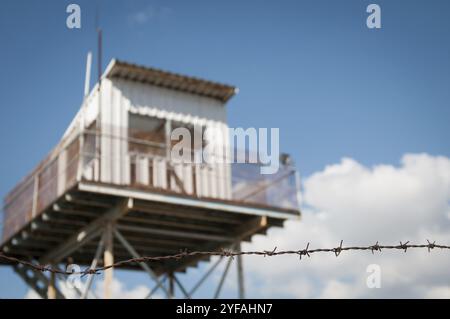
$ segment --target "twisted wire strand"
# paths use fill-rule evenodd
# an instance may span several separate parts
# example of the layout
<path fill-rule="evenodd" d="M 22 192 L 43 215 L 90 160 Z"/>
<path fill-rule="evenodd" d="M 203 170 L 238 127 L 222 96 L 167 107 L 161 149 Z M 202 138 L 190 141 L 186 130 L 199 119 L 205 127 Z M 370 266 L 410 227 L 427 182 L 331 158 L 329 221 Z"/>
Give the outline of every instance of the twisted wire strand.
<path fill-rule="evenodd" d="M 409 241 L 404 243 L 401 242 L 397 245 L 380 245 L 377 241 L 374 245 L 364 246 L 343 246 L 343 241 L 340 242 L 339 246 L 332 248 L 322 248 L 310 249 L 310 243 L 308 243 L 304 249 L 294 250 L 287 250 L 277 251 L 277 246 L 273 250 L 253 251 L 235 251 L 222 249 L 217 251 L 191 251 L 183 250 L 176 254 L 160 256 L 146 256 L 119 261 L 112 264 L 94 268 L 88 268 L 82 271 L 76 272 L 72 272 L 66 271 L 46 265 L 41 265 L 36 263 L 0 253 L 0 259 L 4 260 L 12 264 L 25 266 L 37 271 L 43 272 L 47 272 L 64 275 L 78 275 L 99 274 L 104 271 L 111 268 L 116 268 L 130 264 L 137 263 L 141 263 L 158 262 L 170 260 L 179 260 L 190 257 L 211 256 L 219 256 L 231 258 L 247 255 L 253 255 L 267 257 L 286 255 L 297 255 L 300 260 L 305 256 L 310 258 L 312 254 L 319 253 L 333 253 L 337 258 L 343 251 L 363 251 L 380 252 L 383 250 L 402 250 L 406 253 L 408 249 L 427 249 L 430 253 L 434 248 L 450 250 L 450 246 L 438 244 L 434 241 L 427 240 L 427 244 L 410 244 Z"/>

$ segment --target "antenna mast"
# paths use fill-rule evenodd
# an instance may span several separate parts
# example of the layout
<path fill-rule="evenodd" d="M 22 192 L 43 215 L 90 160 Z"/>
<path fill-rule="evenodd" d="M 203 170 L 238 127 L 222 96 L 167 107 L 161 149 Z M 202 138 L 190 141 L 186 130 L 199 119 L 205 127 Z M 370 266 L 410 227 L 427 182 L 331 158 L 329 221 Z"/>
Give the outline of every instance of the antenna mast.
<path fill-rule="evenodd" d="M 96 26 L 98 41 L 97 46 L 98 44 L 98 51 L 97 49 L 98 57 L 97 55 L 98 73 L 98 85 L 99 83 L 98 89 L 100 90 L 101 83 L 102 69 L 102 31 L 99 25 L 99 10 L 97 7 L 96 16 Z"/>

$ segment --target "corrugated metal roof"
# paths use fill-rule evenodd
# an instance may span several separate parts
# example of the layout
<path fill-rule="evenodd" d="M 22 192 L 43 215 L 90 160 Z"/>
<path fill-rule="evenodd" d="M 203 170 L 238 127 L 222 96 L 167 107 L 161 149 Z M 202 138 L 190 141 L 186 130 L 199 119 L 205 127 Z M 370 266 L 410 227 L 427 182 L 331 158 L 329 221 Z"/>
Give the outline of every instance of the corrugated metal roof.
<path fill-rule="evenodd" d="M 213 98 L 226 103 L 237 91 L 236 87 L 206 80 L 198 78 L 165 71 L 158 69 L 134 64 L 117 60 L 113 60 L 108 67 L 104 77 L 113 79 L 114 78 L 120 78 L 143 83 L 146 83 L 157 86 Z"/>

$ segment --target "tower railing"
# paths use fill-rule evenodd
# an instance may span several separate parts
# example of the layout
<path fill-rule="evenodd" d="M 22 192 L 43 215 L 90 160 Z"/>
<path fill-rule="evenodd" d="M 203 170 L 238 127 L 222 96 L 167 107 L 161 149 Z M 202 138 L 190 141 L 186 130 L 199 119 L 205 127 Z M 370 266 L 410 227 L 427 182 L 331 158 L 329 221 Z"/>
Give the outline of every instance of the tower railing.
<path fill-rule="evenodd" d="M 203 163 L 173 161 L 165 150 L 166 145 L 124 136 L 107 135 L 98 132 L 86 131 L 74 134 L 58 145 L 52 153 L 29 175 L 21 182 L 4 198 L 3 215 L 3 229 L 2 240 L 6 241 L 28 223 L 48 209 L 55 201 L 80 182 L 98 183 L 153 192 L 163 192 L 169 195 L 184 196 L 200 199 L 220 200 L 242 205 L 254 205 L 283 210 L 298 210 L 298 177 L 295 168 L 291 164 L 281 163 L 276 174 L 264 175 L 260 173 L 261 163 L 243 163 L 221 162 L 211 164 Z"/>

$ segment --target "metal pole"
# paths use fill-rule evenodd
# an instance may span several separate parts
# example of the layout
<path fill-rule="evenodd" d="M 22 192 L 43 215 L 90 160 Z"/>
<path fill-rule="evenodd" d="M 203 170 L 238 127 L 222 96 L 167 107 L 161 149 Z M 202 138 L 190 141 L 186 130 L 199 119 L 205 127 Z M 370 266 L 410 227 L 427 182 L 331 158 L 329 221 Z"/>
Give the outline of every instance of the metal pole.
<path fill-rule="evenodd" d="M 221 262 L 223 260 L 223 256 L 220 256 L 218 260 L 215 263 L 204 275 L 190 291 L 187 295 L 192 296 L 195 292 L 201 285 L 209 276 Z"/>
<path fill-rule="evenodd" d="M 105 247 L 104 254 L 104 266 L 110 265 L 114 263 L 113 246 L 113 227 L 112 223 L 108 223 L 105 230 L 104 237 L 104 243 Z M 104 299 L 111 299 L 112 295 L 111 294 L 112 290 L 113 274 L 113 268 L 105 269 L 104 276 Z"/>
<path fill-rule="evenodd" d="M 131 255 L 134 258 L 139 258 L 141 257 L 131 245 L 125 238 L 118 230 L 114 230 L 114 233 L 116 237 Z M 169 295 L 170 296 L 169 292 L 164 286 L 161 282 L 156 274 L 151 269 L 146 263 L 142 262 L 138 263 L 151 277 L 164 292 L 169 299 Z"/>
<path fill-rule="evenodd" d="M 185 298 L 190 299 L 190 295 L 189 294 L 184 287 L 177 277 L 173 273 L 173 278 L 175 282 L 178 286 L 182 292 L 184 294 Z"/>
<path fill-rule="evenodd" d="M 97 27 L 98 43 L 98 57 L 97 61 L 98 65 L 97 64 L 98 70 L 98 79 L 99 89 L 101 84 L 102 70 L 102 31 L 100 27 Z"/>
<path fill-rule="evenodd" d="M 173 272 L 170 272 L 169 275 L 169 283 L 168 287 L 169 295 L 169 299 L 173 299 L 174 297 L 174 276 Z"/>
<path fill-rule="evenodd" d="M 219 296 L 225 279 L 231 264 L 232 260 L 231 256 L 230 258 L 229 256 L 229 260 L 228 260 L 223 274 L 221 278 L 218 286 L 215 293 L 214 298 L 215 299 L 217 299 Z"/>
<path fill-rule="evenodd" d="M 237 269 L 238 289 L 238 298 L 241 299 L 245 299 L 244 277 L 243 270 L 243 260 L 242 255 L 238 255 L 237 258 Z M 241 252 L 241 243 L 239 242 L 236 246 L 236 248 L 237 252 Z"/>
<path fill-rule="evenodd" d="M 99 24 L 100 20 L 99 8 L 97 6 L 96 13 L 96 18 L 95 22 L 97 31 L 98 40 L 97 61 L 98 83 L 97 89 L 98 99 L 98 112 L 96 122 L 96 156 L 98 160 L 98 178 L 101 182 L 103 173 L 102 169 L 101 148 L 102 141 L 103 139 L 101 135 L 104 132 L 102 120 L 102 92 L 101 87 L 102 81 L 102 31 Z"/>
<path fill-rule="evenodd" d="M 149 292 L 149 294 L 143 299 L 150 299 L 153 294 L 160 288 L 158 284 Z M 161 284 L 162 284 L 166 281 L 168 277 L 166 275 L 163 279 L 162 277 Z"/>

